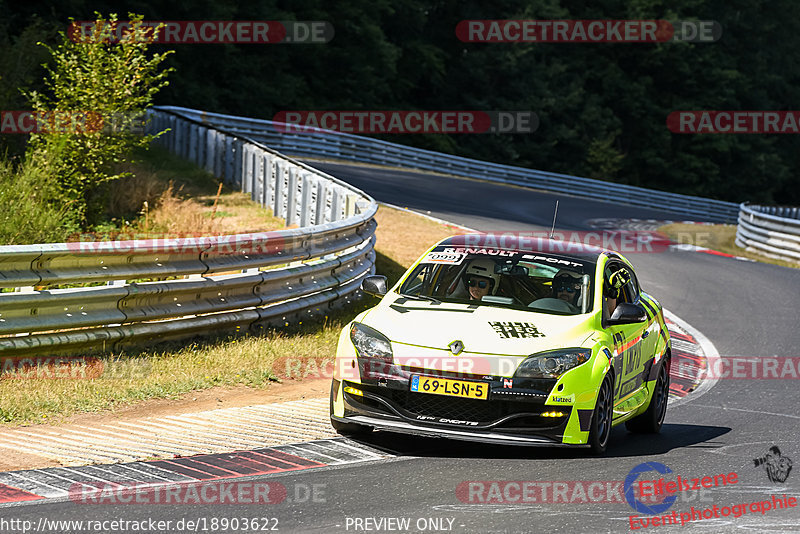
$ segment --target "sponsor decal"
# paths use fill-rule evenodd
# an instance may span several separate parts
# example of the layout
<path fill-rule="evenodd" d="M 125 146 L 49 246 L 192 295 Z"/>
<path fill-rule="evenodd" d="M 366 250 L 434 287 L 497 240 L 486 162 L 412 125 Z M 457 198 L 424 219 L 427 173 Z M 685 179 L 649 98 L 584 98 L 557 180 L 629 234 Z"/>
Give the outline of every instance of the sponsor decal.
<path fill-rule="evenodd" d="M 575 394 L 571 394 L 567 396 L 559 395 L 553 395 L 551 399 L 551 402 L 560 403 L 574 403 L 575 399 Z"/>
<path fill-rule="evenodd" d="M 417 415 L 416 419 L 420 421 L 440 423 L 457 425 L 466 426 L 478 426 L 479 422 L 463 420 L 452 419 L 436 417 L 432 416 L 421 415 Z"/>
<path fill-rule="evenodd" d="M 466 257 L 466 253 L 453 253 L 433 252 L 429 252 L 421 262 L 426 263 L 460 265 Z"/>
<path fill-rule="evenodd" d="M 528 338 L 545 337 L 534 324 L 526 322 L 494 321 L 490 321 L 489 324 L 502 339 L 515 338 Z"/>
<path fill-rule="evenodd" d="M 513 386 L 513 379 L 509 378 L 503 378 L 503 388 L 512 388 Z"/>

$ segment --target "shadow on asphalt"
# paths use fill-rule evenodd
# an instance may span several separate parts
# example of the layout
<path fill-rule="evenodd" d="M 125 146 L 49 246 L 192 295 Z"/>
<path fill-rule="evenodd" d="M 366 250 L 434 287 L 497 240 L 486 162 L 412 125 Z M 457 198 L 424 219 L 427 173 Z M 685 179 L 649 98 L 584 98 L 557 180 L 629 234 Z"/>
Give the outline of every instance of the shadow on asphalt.
<path fill-rule="evenodd" d="M 349 439 L 397 456 L 487 459 L 561 459 L 593 457 L 588 449 L 578 448 L 511 446 L 478 443 L 442 438 L 433 438 L 381 431 Z M 723 446 L 714 442 L 719 437 L 730 432 L 731 428 L 703 425 L 679 424 L 664 424 L 660 434 L 651 435 L 631 434 L 622 425 L 613 429 L 607 453 L 603 457 L 610 458 L 635 457 L 664 454 L 674 449 L 685 448 L 713 449 Z"/>

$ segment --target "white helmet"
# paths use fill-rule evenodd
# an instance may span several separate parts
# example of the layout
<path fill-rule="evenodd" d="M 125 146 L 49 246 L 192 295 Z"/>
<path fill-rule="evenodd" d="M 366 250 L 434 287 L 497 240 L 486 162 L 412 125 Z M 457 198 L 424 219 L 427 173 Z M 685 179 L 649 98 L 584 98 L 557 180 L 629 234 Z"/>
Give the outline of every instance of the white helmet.
<path fill-rule="evenodd" d="M 496 264 L 493 260 L 486 258 L 478 258 L 472 260 L 465 272 L 464 276 L 465 284 L 471 275 L 479 276 L 493 280 L 492 286 L 489 293 L 493 295 L 497 292 L 500 280 L 499 274 L 495 273 Z"/>

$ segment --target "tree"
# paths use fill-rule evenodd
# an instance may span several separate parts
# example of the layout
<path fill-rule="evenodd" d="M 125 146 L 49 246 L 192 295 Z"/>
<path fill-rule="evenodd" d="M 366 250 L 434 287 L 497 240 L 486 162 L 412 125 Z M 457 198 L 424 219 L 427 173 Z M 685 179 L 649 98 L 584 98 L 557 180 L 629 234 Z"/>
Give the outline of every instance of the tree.
<path fill-rule="evenodd" d="M 48 95 L 33 91 L 28 95 L 34 111 L 42 118 L 39 131 L 31 136 L 27 157 L 35 164 L 41 165 L 56 179 L 61 199 L 70 206 L 72 215 L 81 223 L 91 222 L 101 212 L 98 192 L 102 184 L 127 175 L 116 170 L 135 147 L 147 147 L 155 135 L 142 135 L 142 122 L 146 108 L 151 105 L 154 95 L 168 84 L 167 77 L 171 69 L 160 68 L 169 52 L 148 56 L 147 52 L 157 30 L 143 26 L 141 16 L 130 14 L 130 28 L 117 36 L 118 20 L 115 13 L 104 19 L 98 13 L 95 23 L 86 34 L 80 32 L 62 33 L 62 43 L 55 48 L 44 45 L 51 53 L 53 64 L 46 66 L 45 87 Z"/>

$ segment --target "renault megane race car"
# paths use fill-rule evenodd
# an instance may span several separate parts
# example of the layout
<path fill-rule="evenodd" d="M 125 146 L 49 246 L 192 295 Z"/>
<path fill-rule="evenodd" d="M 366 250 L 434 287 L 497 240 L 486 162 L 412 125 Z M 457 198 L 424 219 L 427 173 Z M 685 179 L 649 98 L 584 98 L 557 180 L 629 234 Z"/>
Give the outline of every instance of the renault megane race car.
<path fill-rule="evenodd" d="M 641 289 L 631 263 L 618 253 L 545 239 L 535 240 L 487 233 L 449 237 L 431 248 L 388 290 L 385 276 L 368 276 L 362 283 L 363 291 L 383 297 L 378 305 L 359 314 L 340 334 L 330 400 L 331 423 L 339 433 L 359 433 L 373 429 L 503 444 L 583 446 L 600 455 L 607 449 L 611 427 L 623 422 L 633 432 L 659 433 L 665 416 L 669 386 L 670 340 L 660 304 Z"/>

